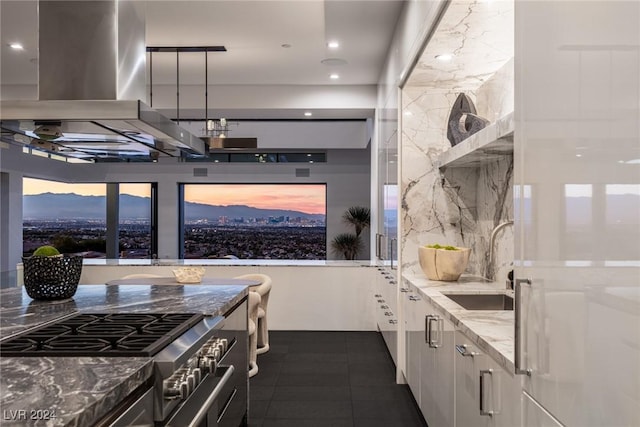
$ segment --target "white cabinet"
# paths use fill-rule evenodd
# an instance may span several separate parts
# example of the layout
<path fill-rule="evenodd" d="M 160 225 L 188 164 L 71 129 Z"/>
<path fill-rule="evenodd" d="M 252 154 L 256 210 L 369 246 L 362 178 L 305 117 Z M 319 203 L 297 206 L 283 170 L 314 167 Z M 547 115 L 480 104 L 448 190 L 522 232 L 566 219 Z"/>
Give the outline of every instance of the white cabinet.
<path fill-rule="evenodd" d="M 455 408 L 454 389 L 454 351 L 455 329 L 453 324 L 429 304 L 425 303 L 428 309 L 424 318 L 425 326 L 425 337 L 424 350 L 421 359 L 421 392 L 420 403 L 429 427 L 446 427 L 454 425 Z"/>
<path fill-rule="evenodd" d="M 406 358 L 406 375 L 407 381 L 416 401 L 419 405 L 425 419 L 430 427 L 449 427 L 454 425 L 454 361 L 453 356 L 454 334 L 454 325 L 446 319 L 428 302 L 416 292 L 408 292 L 404 298 Z"/>
<path fill-rule="evenodd" d="M 524 400 L 528 395 L 565 426 L 640 426 L 640 319 L 638 286 L 640 274 L 640 230 L 638 216 L 640 193 L 638 169 L 638 140 L 640 125 L 640 53 L 639 49 L 640 2 L 590 1 L 586 2 L 516 1 L 515 25 L 516 55 L 516 113 L 514 155 L 515 279 L 530 279 L 530 283 L 518 281 L 521 328 L 516 337 L 516 364 L 523 373 Z"/>
<path fill-rule="evenodd" d="M 523 393 L 522 402 L 522 409 L 523 425 L 527 427 L 563 427 L 563 425 L 557 420 L 539 404 L 530 396 L 527 393 Z"/>
<path fill-rule="evenodd" d="M 455 335 L 455 391 L 456 427 L 477 427 L 488 426 L 511 427 L 520 425 L 520 385 L 519 378 L 514 377 L 512 373 L 506 371 L 468 339 L 462 332 L 457 331 Z"/>
<path fill-rule="evenodd" d="M 416 292 L 402 293 L 403 303 L 405 343 L 405 355 L 406 359 L 405 368 L 405 377 L 416 402 L 420 404 L 421 372 L 420 368 L 423 349 L 425 341 L 425 313 L 426 308 L 420 297 Z"/>
<path fill-rule="evenodd" d="M 374 301 L 376 309 L 376 321 L 393 361 L 397 364 L 397 347 L 398 321 L 397 298 L 396 294 L 397 290 L 395 275 L 395 271 L 385 268 L 379 267 L 376 282 L 374 297 Z"/>

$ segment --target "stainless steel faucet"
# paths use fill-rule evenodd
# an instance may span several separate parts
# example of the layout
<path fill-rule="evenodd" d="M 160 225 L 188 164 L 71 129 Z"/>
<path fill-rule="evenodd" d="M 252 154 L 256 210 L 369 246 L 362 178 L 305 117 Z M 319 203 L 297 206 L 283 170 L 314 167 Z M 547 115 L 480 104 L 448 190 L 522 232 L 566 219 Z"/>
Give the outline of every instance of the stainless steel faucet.
<path fill-rule="evenodd" d="M 494 279 L 494 270 L 493 266 L 494 258 L 494 252 L 495 240 L 497 235 L 500 230 L 509 225 L 513 225 L 515 221 L 511 220 L 506 221 L 501 223 L 495 227 L 492 231 L 490 236 L 489 249 L 489 261 L 487 272 L 488 270 L 488 278 L 492 280 Z"/>

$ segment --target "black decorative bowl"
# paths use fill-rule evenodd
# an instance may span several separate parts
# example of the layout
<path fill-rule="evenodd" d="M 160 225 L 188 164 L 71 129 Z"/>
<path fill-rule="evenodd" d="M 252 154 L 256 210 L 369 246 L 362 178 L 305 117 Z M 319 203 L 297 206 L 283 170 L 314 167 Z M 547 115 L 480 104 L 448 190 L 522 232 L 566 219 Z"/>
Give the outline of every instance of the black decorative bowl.
<path fill-rule="evenodd" d="M 82 270 L 83 260 L 82 256 L 77 256 L 61 256 L 45 257 L 41 256 L 23 257 L 24 279 L 24 284 L 27 294 L 32 298 L 38 300 L 53 300 L 66 299 L 72 297 L 76 292 Z"/>

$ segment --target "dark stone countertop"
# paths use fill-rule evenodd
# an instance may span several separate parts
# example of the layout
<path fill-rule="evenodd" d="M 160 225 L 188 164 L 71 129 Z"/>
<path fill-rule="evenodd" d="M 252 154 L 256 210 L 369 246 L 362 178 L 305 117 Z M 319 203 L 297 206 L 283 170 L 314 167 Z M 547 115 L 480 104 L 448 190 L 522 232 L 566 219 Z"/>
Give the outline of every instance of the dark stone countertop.
<path fill-rule="evenodd" d="M 151 377 L 153 372 L 151 358 L 83 357 L 1 357 L 0 362 L 0 426 L 90 426 L 106 414 L 130 393 Z M 153 312 L 191 312 L 214 316 L 224 314 L 248 293 L 247 286 L 227 285 L 191 285 L 181 286 L 159 285 L 130 285 L 126 286 L 80 285 L 73 298 L 65 301 L 33 301 L 22 288 L 0 290 L 0 336 L 4 338 L 43 323 L 77 312 L 117 312 L 130 313 Z"/>

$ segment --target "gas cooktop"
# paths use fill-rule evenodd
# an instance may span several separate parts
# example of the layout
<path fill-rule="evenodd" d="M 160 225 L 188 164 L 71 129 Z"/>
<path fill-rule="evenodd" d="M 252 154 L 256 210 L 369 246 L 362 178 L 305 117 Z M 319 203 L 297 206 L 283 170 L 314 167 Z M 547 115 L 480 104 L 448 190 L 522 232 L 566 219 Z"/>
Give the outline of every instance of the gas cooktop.
<path fill-rule="evenodd" d="M 143 356 L 153 356 L 203 318 L 204 314 L 187 313 L 79 313 L 70 317 L 49 323 L 0 342 L 0 356 L 128 356 L 132 357 Z"/>

